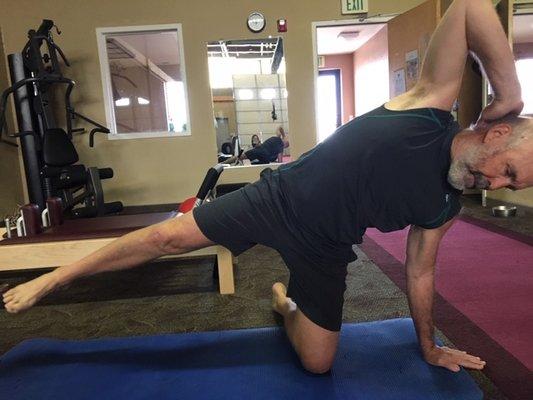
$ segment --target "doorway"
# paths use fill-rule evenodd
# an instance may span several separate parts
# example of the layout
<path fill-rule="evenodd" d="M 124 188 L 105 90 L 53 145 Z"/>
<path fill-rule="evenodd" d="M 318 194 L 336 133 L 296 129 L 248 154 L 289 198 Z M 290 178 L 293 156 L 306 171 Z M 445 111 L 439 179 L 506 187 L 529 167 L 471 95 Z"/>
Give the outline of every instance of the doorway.
<path fill-rule="evenodd" d="M 317 99 L 320 112 L 317 117 L 318 119 L 318 137 L 320 142 L 324 140 L 342 124 L 342 113 L 341 109 L 342 105 L 341 76 L 341 69 L 333 69 L 329 70 L 319 70 L 317 90 Z"/>
<path fill-rule="evenodd" d="M 378 18 L 367 20 L 362 23 L 358 21 L 332 21 L 315 23 L 315 49 L 317 56 L 316 104 L 317 136 L 318 143 L 324 140 L 329 136 L 342 124 L 379 106 L 389 100 L 389 72 L 387 28 L 386 21 L 391 18 Z"/>

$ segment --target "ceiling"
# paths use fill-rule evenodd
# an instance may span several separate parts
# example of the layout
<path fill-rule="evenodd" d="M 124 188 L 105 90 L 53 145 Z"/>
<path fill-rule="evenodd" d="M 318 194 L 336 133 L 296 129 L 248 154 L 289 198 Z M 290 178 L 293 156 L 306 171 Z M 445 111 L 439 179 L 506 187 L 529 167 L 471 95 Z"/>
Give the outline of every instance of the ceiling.
<path fill-rule="evenodd" d="M 343 54 L 355 52 L 383 28 L 385 24 L 360 24 L 356 25 L 347 25 L 324 27 L 317 27 L 317 45 L 318 55 Z M 358 37 L 351 39 L 346 39 L 337 36 L 341 33 L 347 31 L 359 31 Z"/>
<path fill-rule="evenodd" d="M 233 40 L 210 42 L 208 44 L 208 57 L 224 57 L 247 58 L 251 58 L 255 59 L 260 58 L 272 58 L 278 49 L 281 51 L 283 46 L 281 38 L 269 38 L 267 39 Z"/>
<path fill-rule="evenodd" d="M 513 31 L 513 39 L 514 43 L 522 43 L 533 42 L 533 15 L 515 15 L 513 22 L 514 26 Z"/>
<path fill-rule="evenodd" d="M 161 32 L 138 32 L 127 34 L 119 34 L 107 35 L 108 38 L 116 38 L 126 43 L 157 65 L 173 65 L 180 64 L 179 57 L 179 51 L 177 35 L 177 31 L 163 31 Z M 114 58 L 126 58 L 128 57 L 113 48 Z M 125 49 L 123 53 L 129 53 Z M 109 48 L 109 40 L 108 45 Z"/>

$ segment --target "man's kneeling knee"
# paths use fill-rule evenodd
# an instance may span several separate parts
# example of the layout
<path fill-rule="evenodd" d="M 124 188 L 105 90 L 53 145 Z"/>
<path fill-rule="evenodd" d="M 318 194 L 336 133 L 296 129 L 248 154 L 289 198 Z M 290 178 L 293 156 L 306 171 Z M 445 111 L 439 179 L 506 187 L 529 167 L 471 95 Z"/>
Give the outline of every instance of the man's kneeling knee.
<path fill-rule="evenodd" d="M 303 367 L 309 372 L 315 374 L 323 374 L 328 372 L 332 368 L 334 357 L 301 357 L 300 361 L 301 361 Z"/>

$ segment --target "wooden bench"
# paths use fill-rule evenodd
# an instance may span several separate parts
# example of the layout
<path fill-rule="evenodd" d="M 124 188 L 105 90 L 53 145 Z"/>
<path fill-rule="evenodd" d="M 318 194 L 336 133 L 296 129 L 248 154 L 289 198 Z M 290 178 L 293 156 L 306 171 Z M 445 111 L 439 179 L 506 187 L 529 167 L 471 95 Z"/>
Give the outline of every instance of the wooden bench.
<path fill-rule="evenodd" d="M 69 235 L 69 231 L 73 228 L 76 222 L 65 221 L 65 225 L 58 229 L 54 228 L 34 238 L 25 238 L 3 239 L 6 229 L 0 227 L 0 271 L 4 271 L 56 267 L 70 264 L 98 250 L 129 231 L 149 225 L 155 220 L 161 220 L 173 215 L 166 213 L 161 213 L 158 215 L 154 214 L 149 222 L 145 220 L 140 224 L 134 221 L 134 216 L 122 216 L 118 219 L 114 217 L 105 217 L 111 224 L 115 223 L 115 229 L 94 229 L 99 224 L 97 219 L 86 220 L 83 227 L 78 227 L 77 232 Z M 213 256 L 217 257 L 220 294 L 231 294 L 235 292 L 233 268 L 233 257 L 230 251 L 221 246 L 212 246 L 207 248 L 181 255 L 164 257 L 165 259 L 174 258 L 188 258 Z M 122 226 L 117 229 L 118 224 Z"/>

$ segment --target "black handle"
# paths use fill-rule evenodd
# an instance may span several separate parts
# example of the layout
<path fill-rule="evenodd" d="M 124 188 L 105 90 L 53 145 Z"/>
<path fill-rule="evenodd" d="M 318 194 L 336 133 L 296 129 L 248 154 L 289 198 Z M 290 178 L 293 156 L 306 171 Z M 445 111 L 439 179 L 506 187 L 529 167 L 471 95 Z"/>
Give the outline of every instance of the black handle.
<path fill-rule="evenodd" d="M 196 196 L 199 200 L 205 200 L 210 191 L 214 188 L 220 176 L 224 169 L 224 164 L 218 164 L 213 167 L 209 169 Z"/>
<path fill-rule="evenodd" d="M 94 146 L 94 135 L 97 133 L 101 133 L 108 134 L 110 133 L 109 129 L 105 128 L 97 128 L 99 127 L 92 129 L 89 135 L 89 145 L 92 149 Z"/>

